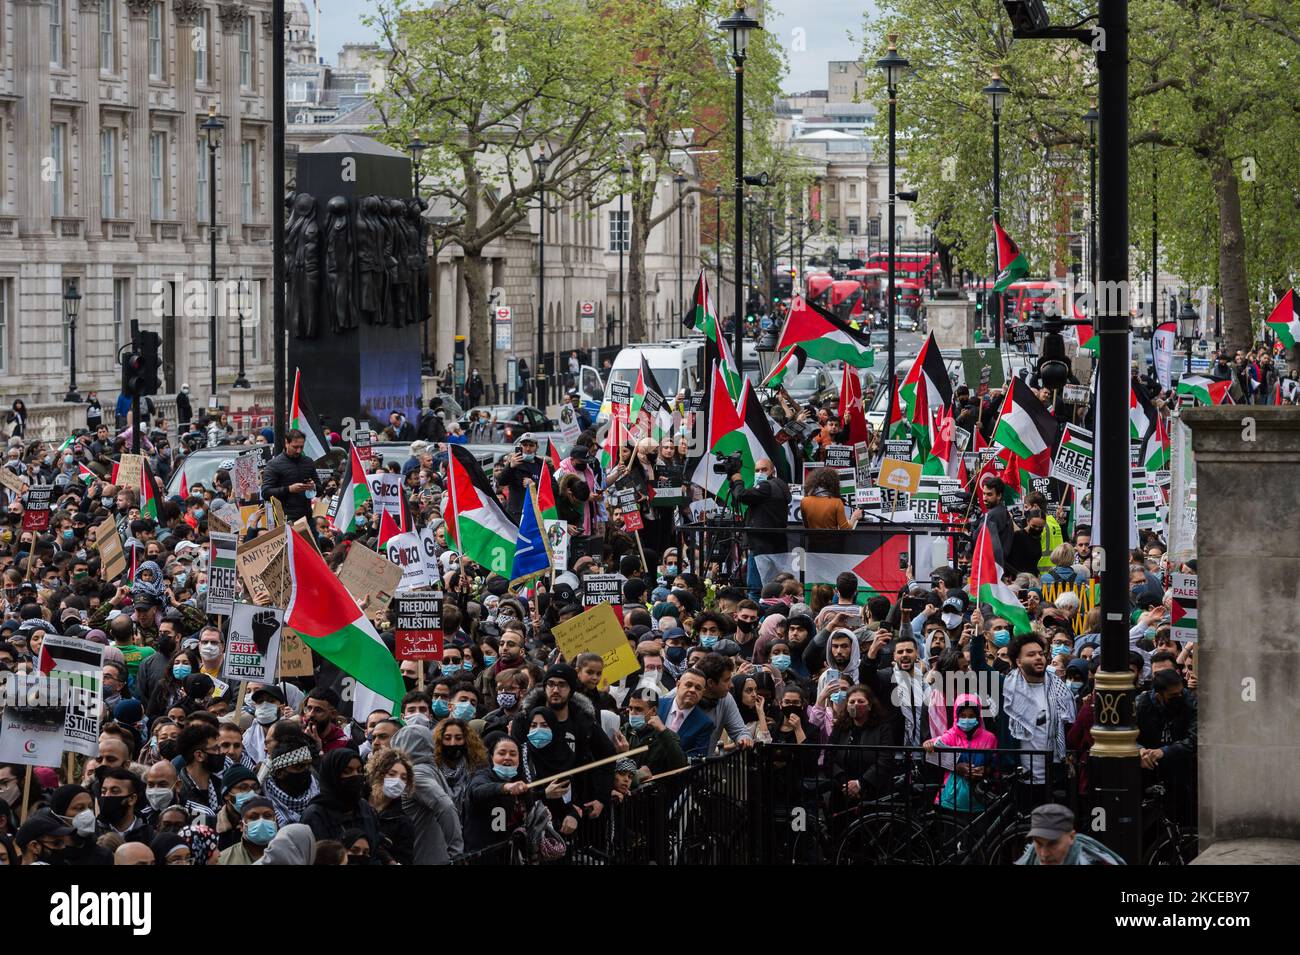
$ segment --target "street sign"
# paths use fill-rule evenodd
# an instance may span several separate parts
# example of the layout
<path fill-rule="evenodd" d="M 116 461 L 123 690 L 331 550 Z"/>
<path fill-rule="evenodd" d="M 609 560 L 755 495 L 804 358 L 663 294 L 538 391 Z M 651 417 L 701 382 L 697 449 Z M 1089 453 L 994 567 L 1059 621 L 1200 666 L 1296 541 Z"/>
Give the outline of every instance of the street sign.
<path fill-rule="evenodd" d="M 579 302 L 579 313 L 581 321 L 581 331 L 584 333 L 594 333 L 595 329 L 596 301 L 585 300 Z"/>
<path fill-rule="evenodd" d="M 494 309 L 494 317 L 496 322 L 501 323 L 507 323 L 511 321 L 512 309 L 507 306 L 499 306 Z"/>
<path fill-rule="evenodd" d="M 494 346 L 498 349 L 511 349 L 513 346 L 512 331 L 512 323 L 499 321 L 494 324 Z"/>

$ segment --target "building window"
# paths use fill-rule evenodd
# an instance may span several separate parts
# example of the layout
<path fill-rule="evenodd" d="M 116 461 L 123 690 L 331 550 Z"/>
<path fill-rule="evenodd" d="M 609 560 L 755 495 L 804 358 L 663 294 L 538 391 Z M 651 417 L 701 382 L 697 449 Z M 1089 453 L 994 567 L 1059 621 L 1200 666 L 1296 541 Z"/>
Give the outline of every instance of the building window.
<path fill-rule="evenodd" d="M 239 56 L 240 86 L 246 88 L 251 88 L 253 84 L 253 17 L 246 17 L 242 20 L 239 44 Z"/>
<path fill-rule="evenodd" d="M 354 93 L 368 93 L 370 90 L 370 82 L 367 78 L 366 80 L 361 80 L 354 82 Z"/>
<path fill-rule="evenodd" d="M 860 221 L 858 217 L 848 217 L 847 222 L 848 234 L 851 236 L 857 236 L 859 233 L 859 223 Z"/>
<path fill-rule="evenodd" d="M 121 278 L 114 278 L 113 283 L 113 295 L 112 310 L 114 327 L 113 337 L 114 345 L 115 356 L 123 346 L 124 330 L 128 320 L 129 302 L 129 279 Z"/>
<path fill-rule="evenodd" d="M 262 357 L 260 309 L 263 284 L 262 280 L 247 280 L 249 300 L 245 303 L 241 303 L 240 308 L 247 308 L 250 314 L 241 316 L 244 325 L 247 350 L 247 364 L 255 366 L 261 363 Z"/>
<path fill-rule="evenodd" d="M 11 304 L 13 300 L 13 278 L 0 278 L 0 373 L 7 373 L 11 371 L 8 364 L 9 351 L 8 346 L 8 333 L 10 321 Z"/>
<path fill-rule="evenodd" d="M 116 218 L 117 211 L 117 128 L 108 127 L 100 130 L 101 215 L 105 218 Z"/>
<path fill-rule="evenodd" d="M 63 66 L 64 34 L 64 17 L 63 0 L 55 0 L 51 5 L 50 32 L 50 65 L 57 68 Z"/>
<path fill-rule="evenodd" d="M 51 127 L 51 143 L 50 158 L 53 176 L 52 185 L 52 216 L 57 217 L 64 215 L 65 207 L 65 163 L 66 131 L 67 127 L 63 124 L 56 124 Z"/>
<path fill-rule="evenodd" d="M 161 3 L 154 3 L 150 8 L 147 27 L 149 76 L 155 80 L 162 80 L 164 75 L 162 28 L 163 13 Z"/>
<path fill-rule="evenodd" d="M 116 48 L 115 44 L 116 24 L 116 0 L 101 0 L 99 15 L 100 20 L 99 45 L 99 64 L 101 72 L 112 73 L 116 71 Z"/>
<path fill-rule="evenodd" d="M 209 67 L 211 27 L 211 10 L 204 9 L 198 22 L 199 31 L 199 46 L 195 53 L 195 82 L 201 84 L 208 84 L 210 72 Z"/>
<path fill-rule="evenodd" d="M 849 183 L 849 199 L 857 198 L 857 183 Z"/>
<path fill-rule="evenodd" d="M 827 189 L 828 187 L 828 198 L 833 200 L 837 198 L 837 188 L 835 183 L 829 183 Z"/>
<path fill-rule="evenodd" d="M 166 141 L 166 132 L 152 132 L 150 138 L 150 217 L 156 220 L 164 218 L 164 200 Z"/>
<path fill-rule="evenodd" d="M 207 141 L 201 138 L 196 141 L 197 199 L 197 221 L 206 223 L 209 219 L 208 207 L 209 191 L 209 161 Z"/>
<path fill-rule="evenodd" d="M 241 145 L 241 209 L 242 223 L 253 223 L 254 203 L 254 184 L 255 142 L 251 140 L 245 140 Z"/>
<path fill-rule="evenodd" d="M 609 211 L 609 226 L 610 236 L 609 251 L 613 252 L 622 251 L 627 253 L 630 249 L 630 211 L 626 210 L 622 212 L 616 211 Z"/>
<path fill-rule="evenodd" d="M 288 90 L 287 101 L 295 103 L 307 102 L 307 84 L 306 80 L 297 80 L 295 79 L 288 82 Z"/>

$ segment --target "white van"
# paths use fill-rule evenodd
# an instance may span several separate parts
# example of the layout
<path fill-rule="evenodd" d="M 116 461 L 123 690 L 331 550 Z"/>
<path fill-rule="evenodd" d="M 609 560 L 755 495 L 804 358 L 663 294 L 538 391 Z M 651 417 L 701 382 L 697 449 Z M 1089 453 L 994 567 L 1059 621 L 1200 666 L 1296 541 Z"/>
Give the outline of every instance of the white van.
<path fill-rule="evenodd" d="M 701 386 L 701 365 L 703 357 L 704 341 L 703 336 L 657 343 L 631 344 L 623 348 L 616 357 L 608 374 L 599 416 L 600 422 L 609 417 L 611 407 L 610 392 L 612 383 L 616 381 L 627 382 L 634 387 L 640 371 L 643 355 L 666 398 L 672 398 L 680 390 L 688 390 L 693 394 L 698 392 Z"/>

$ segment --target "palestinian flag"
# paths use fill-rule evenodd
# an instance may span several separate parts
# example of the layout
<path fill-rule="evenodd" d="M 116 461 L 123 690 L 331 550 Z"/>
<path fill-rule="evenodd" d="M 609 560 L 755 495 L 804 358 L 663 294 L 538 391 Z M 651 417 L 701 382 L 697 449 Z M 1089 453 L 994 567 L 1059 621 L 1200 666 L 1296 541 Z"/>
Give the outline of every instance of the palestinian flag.
<path fill-rule="evenodd" d="M 78 476 L 81 481 L 88 485 L 93 483 L 98 477 L 94 472 L 82 464 L 78 463 Z M 185 475 L 182 471 L 182 497 L 186 497 L 185 486 Z"/>
<path fill-rule="evenodd" d="M 289 429 L 297 429 L 303 432 L 305 436 L 304 454 L 311 460 L 315 461 L 327 454 L 329 450 L 320 439 L 311 423 L 315 418 L 311 415 L 301 391 L 301 369 L 295 369 L 295 378 L 288 424 Z"/>
<path fill-rule="evenodd" d="M 1232 385 L 1232 379 L 1220 381 L 1197 375 L 1184 375 L 1177 383 L 1176 394 L 1188 396 L 1198 403 L 1208 405 L 1233 404 L 1230 393 Z"/>
<path fill-rule="evenodd" d="M 378 545 L 382 550 L 390 539 L 401 534 L 402 530 L 397 525 L 387 509 L 383 509 L 381 513 L 378 540 Z"/>
<path fill-rule="evenodd" d="M 779 477 L 788 482 L 792 480 L 794 469 L 794 459 L 788 443 L 778 443 L 773 428 L 773 423 L 764 409 L 752 384 L 746 379 L 738 411 L 755 452 L 755 461 L 764 456 L 771 460 Z"/>
<path fill-rule="evenodd" d="M 56 450 L 56 454 L 60 454 L 72 445 L 73 445 L 76 439 L 74 435 L 69 435 L 64 441 Z"/>
<path fill-rule="evenodd" d="M 553 438 L 548 441 L 548 453 L 552 474 L 558 473 L 561 467 L 562 461 L 556 440 Z"/>
<path fill-rule="evenodd" d="M 630 410 L 630 421 L 637 422 L 639 426 L 643 426 L 645 435 L 658 440 L 671 431 L 672 425 L 671 414 L 667 409 L 663 392 L 645 358 L 643 353 L 640 357 L 640 369 L 633 389 Z M 639 420 L 644 410 L 645 416 L 644 422 Z"/>
<path fill-rule="evenodd" d="M 1157 413 L 1155 427 L 1144 451 L 1144 466 L 1148 474 L 1158 471 L 1169 470 L 1171 461 L 1170 446 L 1170 435 L 1162 417 Z"/>
<path fill-rule="evenodd" d="M 701 270 L 695 287 L 691 309 L 684 314 L 683 323 L 688 332 L 700 330 L 708 339 L 714 340 L 718 338 L 718 324 L 717 315 L 710 294 L 705 271 Z"/>
<path fill-rule="evenodd" d="M 687 467 L 687 480 L 711 494 L 718 495 L 726 483 L 723 476 L 713 473 L 714 454 L 726 454 L 748 445 L 742 438 L 743 421 L 729 394 L 720 367 L 714 362 L 705 385 L 705 392 L 699 414 L 703 415 L 707 429 L 700 453 Z M 753 484 L 753 460 L 748 461 L 748 483 Z M 742 466 L 742 478 L 746 475 Z"/>
<path fill-rule="evenodd" d="M 1044 478 L 1050 474 L 1052 453 L 1056 443 L 1056 422 L 1022 378 L 1016 377 L 1012 379 L 1012 387 L 1008 389 L 994 433 L 994 441 L 1016 457 L 1021 471 Z"/>
<path fill-rule="evenodd" d="M 116 486 L 118 485 L 118 478 L 120 466 L 120 461 L 116 460 L 112 462 L 112 467 L 110 479 L 110 483 Z"/>
<path fill-rule="evenodd" d="M 1095 356 L 1100 354 L 1100 337 L 1092 325 L 1075 325 L 1075 329 L 1079 350 L 1088 352 Z"/>
<path fill-rule="evenodd" d="M 711 367 L 716 363 L 721 371 L 728 393 L 734 403 L 739 403 L 744 379 L 737 365 L 725 336 L 707 339 L 705 343 L 705 368 Z"/>
<path fill-rule="evenodd" d="M 502 576 L 510 575 L 518 537 L 518 529 L 501 508 L 481 467 L 466 446 L 452 443 L 449 447 L 447 466 L 447 491 L 444 497 L 443 515 L 449 539 L 453 541 L 462 558 L 481 565 Z"/>
<path fill-rule="evenodd" d="M 887 438 L 893 440 L 910 440 L 912 436 L 910 424 L 904 419 L 902 408 L 899 402 L 899 390 L 897 386 L 897 380 L 896 375 L 892 381 L 890 412 L 887 424 Z"/>
<path fill-rule="evenodd" d="M 309 647 L 356 681 L 353 714 L 368 714 L 375 709 L 395 710 L 406 691 L 399 666 L 373 626 L 344 586 L 330 570 L 321 556 L 314 548 L 299 540 L 296 532 L 290 531 L 286 536 L 286 559 L 291 581 L 291 593 L 284 619 L 285 625 L 295 631 Z"/>
<path fill-rule="evenodd" d="M 140 515 L 151 519 L 155 521 L 159 521 L 159 509 L 158 505 L 160 494 L 156 481 L 152 473 L 147 458 L 142 463 L 140 497 Z"/>
<path fill-rule="evenodd" d="M 337 506 L 332 517 L 332 526 L 345 534 L 351 532 L 363 505 L 371 501 L 372 497 L 365 471 L 355 446 L 350 445 L 350 475 L 348 481 L 340 488 Z"/>
<path fill-rule="evenodd" d="M 1136 382 L 1130 381 L 1129 419 L 1130 427 L 1130 442 L 1146 445 L 1147 437 L 1153 432 L 1158 414 L 1144 388 Z"/>
<path fill-rule="evenodd" d="M 1293 287 L 1284 294 L 1266 321 L 1284 347 L 1295 348 L 1300 338 L 1300 302 Z"/>
<path fill-rule="evenodd" d="M 851 445 L 868 441 L 868 428 L 863 409 L 861 384 L 857 371 L 851 365 L 844 363 L 843 369 L 838 412 L 839 419 L 846 426 L 847 432 L 841 436 L 842 443 Z"/>
<path fill-rule="evenodd" d="M 632 443 L 625 424 L 619 415 L 611 418 L 604 442 L 599 453 L 599 460 L 602 470 L 606 472 L 618 464 L 620 460 L 620 449 Z"/>
<path fill-rule="evenodd" d="M 932 437 L 929 454 L 923 464 L 922 474 L 946 477 L 952 476 L 955 460 L 960 458 L 953 441 L 955 425 L 949 405 L 938 409 L 934 415 L 930 430 Z"/>
<path fill-rule="evenodd" d="M 1171 601 L 1170 623 L 1173 630 L 1192 631 L 1191 635 L 1184 633 L 1180 635 L 1174 634 L 1175 639 L 1183 641 L 1190 641 L 1195 639 L 1198 626 L 1198 597 L 1182 597 L 1174 595 Z"/>
<path fill-rule="evenodd" d="M 1028 266 L 1027 261 L 1015 242 L 1010 238 L 997 221 L 994 221 L 995 244 L 997 253 L 997 262 L 998 272 L 993 289 L 994 292 L 1005 291 L 1011 283 L 1028 275 Z"/>
<path fill-rule="evenodd" d="M 934 415 L 952 403 L 952 386 L 939 348 L 931 331 L 899 388 L 899 399 L 904 420 L 909 423 L 914 437 L 914 459 L 924 461 L 934 443 L 934 437 L 931 433 Z"/>
<path fill-rule="evenodd" d="M 972 557 L 969 590 L 979 604 L 989 604 L 994 614 L 1011 622 L 1014 635 L 1028 634 L 1032 628 L 1028 615 L 1013 591 L 1002 581 L 1003 571 L 1002 556 L 998 551 L 997 539 L 990 533 L 986 521 L 981 527 L 975 543 Z"/>
<path fill-rule="evenodd" d="M 807 355 L 801 346 L 793 346 L 787 350 L 761 383 L 762 387 L 774 389 L 781 385 L 786 374 L 793 368 L 796 375 L 803 371 Z"/>
<path fill-rule="evenodd" d="M 558 520 L 559 516 L 557 507 L 558 489 L 551 462 L 543 460 L 539 478 L 536 502 L 540 511 L 543 520 Z"/>
<path fill-rule="evenodd" d="M 182 468 L 182 476 L 179 489 L 179 495 L 183 501 L 188 499 L 189 495 L 189 491 L 186 474 L 184 468 Z"/>
<path fill-rule="evenodd" d="M 780 354 L 797 345 L 803 349 L 805 356 L 826 363 L 839 360 L 858 368 L 868 368 L 874 365 L 874 350 L 870 347 L 867 337 L 830 312 L 818 305 L 808 303 L 800 296 L 796 295 L 791 304 L 777 347 Z"/>
<path fill-rule="evenodd" d="M 807 590 L 818 584 L 835 584 L 840 573 L 851 573 L 858 578 L 858 602 L 863 603 L 871 597 L 880 595 L 895 599 L 899 590 L 906 585 L 906 572 L 899 568 L 899 556 L 909 554 L 909 540 L 907 536 L 886 531 L 871 531 L 861 524 L 850 545 L 854 553 L 824 553 L 810 549 L 795 562 L 795 555 L 789 552 L 754 556 L 761 579 L 772 580 L 778 573 L 793 572 L 801 576 Z"/>

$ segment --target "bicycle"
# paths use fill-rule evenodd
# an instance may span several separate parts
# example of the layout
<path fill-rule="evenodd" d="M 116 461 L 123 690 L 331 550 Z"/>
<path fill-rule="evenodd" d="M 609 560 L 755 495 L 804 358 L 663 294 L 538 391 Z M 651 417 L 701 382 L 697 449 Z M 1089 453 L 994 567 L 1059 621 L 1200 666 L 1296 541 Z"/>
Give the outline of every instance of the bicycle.
<path fill-rule="evenodd" d="M 1144 844 L 1150 845 L 1143 854 L 1143 865 L 1187 865 L 1197 856 L 1199 847 L 1198 835 L 1194 832 L 1184 832 L 1165 811 L 1166 787 L 1160 783 L 1145 789 L 1142 807 L 1142 816 L 1144 823 Z"/>

